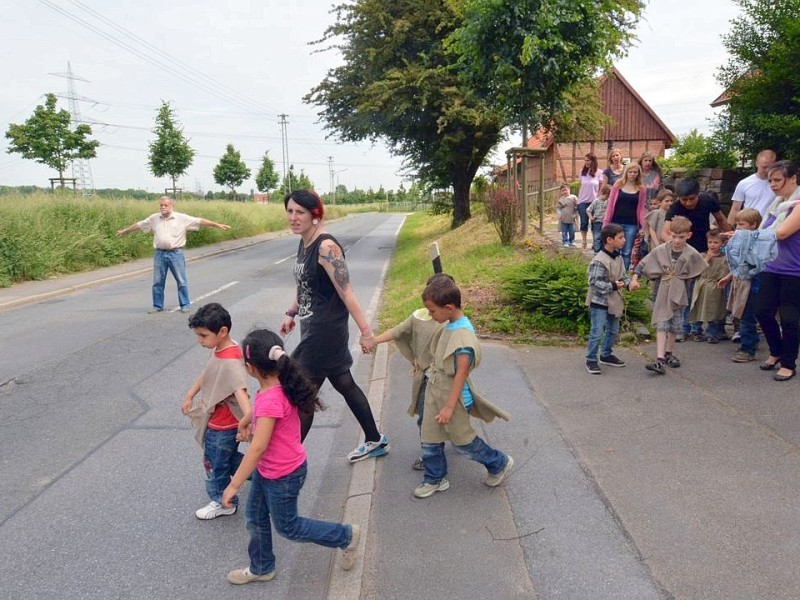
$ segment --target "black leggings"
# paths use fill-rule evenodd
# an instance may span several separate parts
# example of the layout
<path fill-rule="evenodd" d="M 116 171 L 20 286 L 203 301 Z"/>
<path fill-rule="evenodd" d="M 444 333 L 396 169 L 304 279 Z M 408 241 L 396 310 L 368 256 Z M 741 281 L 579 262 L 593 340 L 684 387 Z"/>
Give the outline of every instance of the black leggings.
<path fill-rule="evenodd" d="M 760 287 L 756 303 L 756 316 L 767 342 L 772 356 L 781 358 L 781 366 L 788 369 L 795 369 L 800 343 L 800 277 L 763 272 L 760 275 Z M 775 317 L 777 313 L 780 318 L 780 327 Z"/>
<path fill-rule="evenodd" d="M 379 442 L 380 436 L 368 400 L 361 388 L 356 384 L 349 370 L 338 375 L 327 377 L 336 391 L 343 396 L 350 410 L 357 420 L 364 432 L 366 441 Z M 304 441 L 313 424 L 314 413 L 301 416 L 301 441 Z M 319 389 L 324 382 L 325 378 L 310 378 L 311 382 Z"/>

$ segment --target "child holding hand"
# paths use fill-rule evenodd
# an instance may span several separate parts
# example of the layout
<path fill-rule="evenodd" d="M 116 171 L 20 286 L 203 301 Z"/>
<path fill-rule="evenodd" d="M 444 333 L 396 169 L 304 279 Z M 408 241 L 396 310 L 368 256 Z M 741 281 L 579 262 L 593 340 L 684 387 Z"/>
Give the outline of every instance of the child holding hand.
<path fill-rule="evenodd" d="M 259 389 L 254 398 L 254 432 L 249 447 L 239 467 L 224 492 L 222 504 L 227 508 L 252 473 L 252 481 L 247 506 L 246 524 L 251 537 L 248 548 L 250 563 L 249 567 L 229 571 L 228 582 L 236 584 L 273 580 L 276 573 L 271 527 L 288 539 L 301 542 L 312 542 L 322 546 L 342 549 L 341 568 L 349 571 L 355 564 L 360 538 L 360 526 L 319 521 L 298 516 L 297 500 L 307 474 L 306 452 L 301 442 L 300 414 L 321 409 L 316 387 L 304 377 L 298 365 L 284 351 L 281 338 L 274 332 L 263 329 L 250 332 L 243 342 L 245 365 L 249 374 L 259 382 Z"/>

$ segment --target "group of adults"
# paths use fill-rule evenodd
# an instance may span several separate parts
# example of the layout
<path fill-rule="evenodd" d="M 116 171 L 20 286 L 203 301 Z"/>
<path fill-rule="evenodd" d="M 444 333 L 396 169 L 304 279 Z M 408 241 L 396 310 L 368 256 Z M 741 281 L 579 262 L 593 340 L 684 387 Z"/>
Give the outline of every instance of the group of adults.
<path fill-rule="evenodd" d="M 668 240 L 670 223 L 675 216 L 684 216 L 692 222 L 692 235 L 688 243 L 701 253 L 707 250 L 706 234 L 713 226 L 723 231 L 730 231 L 740 210 L 747 208 L 757 210 L 762 216 L 762 229 L 773 230 L 777 243 L 777 257 L 766 265 L 759 279 L 760 285 L 756 305 L 756 317 L 769 347 L 769 357 L 760 365 L 763 370 L 777 369 L 775 380 L 786 381 L 796 376 L 796 363 L 800 341 L 800 209 L 794 210 L 800 199 L 796 164 L 786 160 L 777 161 L 773 150 L 763 150 L 756 158 L 756 172 L 739 182 L 733 194 L 731 209 L 726 219 L 715 193 L 701 193 L 699 183 L 693 179 L 681 179 L 673 189 L 676 200 L 667 212 L 661 237 Z M 612 187 L 602 224 L 617 223 L 623 227 L 627 241 L 621 253 L 626 269 L 631 265 L 631 250 L 637 237 L 643 233 L 650 200 L 655 198 L 664 184 L 661 170 L 652 154 L 643 154 L 638 160 L 623 164 L 621 151 L 614 149 L 609 154 L 607 167 L 600 172 L 596 156 L 588 153 L 580 177 L 579 207 L 581 233 L 585 249 L 588 224 L 586 209 L 604 183 Z M 686 322 L 685 328 L 701 325 Z"/>
<path fill-rule="evenodd" d="M 579 179 L 580 185 L 578 197 L 578 206 L 582 247 L 586 250 L 589 225 L 587 209 L 593 200 L 598 197 L 601 186 L 606 185 L 611 186 L 606 213 L 608 219 L 604 218 L 603 225 L 613 222 L 621 225 L 625 231 L 626 243 L 621 252 L 626 268 L 630 266 L 631 253 L 638 234 L 643 231 L 649 202 L 656 197 L 663 184 L 662 172 L 652 154 L 644 153 L 637 162 L 624 164 L 621 150 L 612 149 L 608 156 L 606 168 L 600 171 L 597 156 L 591 153 L 586 155 Z"/>

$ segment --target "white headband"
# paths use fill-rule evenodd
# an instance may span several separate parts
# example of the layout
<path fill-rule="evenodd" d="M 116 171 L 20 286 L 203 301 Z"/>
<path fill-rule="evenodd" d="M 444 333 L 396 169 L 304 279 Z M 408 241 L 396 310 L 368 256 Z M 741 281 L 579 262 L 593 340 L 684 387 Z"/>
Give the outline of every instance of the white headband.
<path fill-rule="evenodd" d="M 285 355 L 285 351 L 282 347 L 278 345 L 273 345 L 270 349 L 268 353 L 268 358 L 273 361 L 277 362 L 279 358 Z"/>

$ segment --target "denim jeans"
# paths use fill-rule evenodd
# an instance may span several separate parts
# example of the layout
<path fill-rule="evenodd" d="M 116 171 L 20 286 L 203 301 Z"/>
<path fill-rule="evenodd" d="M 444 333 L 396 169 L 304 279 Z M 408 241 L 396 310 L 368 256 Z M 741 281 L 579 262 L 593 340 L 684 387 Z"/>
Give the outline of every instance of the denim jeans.
<path fill-rule="evenodd" d="M 593 247 L 593 251 L 596 253 L 600 251 L 603 246 L 601 236 L 602 224 L 602 220 L 596 220 L 592 222 Z"/>
<path fill-rule="evenodd" d="M 560 227 L 562 239 L 562 244 L 574 244 L 575 236 L 575 223 L 560 223 Z"/>
<path fill-rule="evenodd" d="M 739 322 L 740 344 L 739 350 L 747 353 L 751 355 L 755 355 L 759 341 L 759 337 L 757 328 L 756 309 L 758 298 L 758 288 L 757 281 L 755 278 L 751 284 L 751 287 L 745 307 Z"/>
<path fill-rule="evenodd" d="M 590 203 L 586 202 L 580 203 L 577 206 L 579 217 L 579 225 L 580 231 L 586 232 L 588 230 L 589 222 L 587 211 L 588 207 Z"/>
<path fill-rule="evenodd" d="M 217 502 L 221 502 L 223 492 L 228 485 L 231 478 L 238 468 L 243 456 L 238 450 L 239 443 L 236 439 L 237 429 L 225 430 L 215 430 L 208 428 L 204 438 L 204 465 L 206 476 L 206 490 L 210 499 Z M 238 504 L 238 498 L 234 498 L 234 505 Z"/>
<path fill-rule="evenodd" d="M 346 548 L 350 543 L 352 536 L 352 529 L 350 525 L 314 520 L 298 516 L 297 500 L 307 474 L 307 463 L 304 463 L 290 474 L 274 480 L 263 477 L 257 469 L 253 472 L 246 514 L 246 527 L 250 535 L 248 550 L 250 561 L 250 569 L 253 574 L 261 575 L 273 572 L 275 568 L 275 557 L 273 551 L 271 522 L 278 534 L 292 541 L 303 542 L 311 542 L 330 548 Z"/>
<path fill-rule="evenodd" d="M 717 321 L 711 321 L 707 322 L 706 335 L 710 338 L 715 338 L 720 339 L 725 332 L 725 319 Z"/>
<path fill-rule="evenodd" d="M 703 335 L 702 321 L 689 322 L 689 315 L 691 308 L 691 303 L 696 280 L 697 278 L 686 280 L 687 295 L 688 303 L 684 309 L 683 318 L 683 331 L 684 335 L 696 335 L 694 334 Z"/>
<path fill-rule="evenodd" d="M 622 257 L 624 265 L 626 271 L 628 271 L 630 267 L 632 249 L 639 231 L 639 227 L 634 224 L 620 224 L 623 229 L 625 237 L 625 244 L 620 253 Z"/>
<path fill-rule="evenodd" d="M 589 306 L 591 326 L 588 342 L 586 360 L 592 362 L 597 362 L 598 358 L 598 350 L 600 347 L 600 341 L 602 336 L 602 347 L 599 355 L 604 357 L 612 354 L 613 346 L 620 324 L 620 319 L 610 314 L 605 307 Z M 603 336 L 605 330 L 605 336 Z"/>
<path fill-rule="evenodd" d="M 164 310 L 164 294 L 167 272 L 171 272 L 176 281 L 177 285 L 179 304 L 181 308 L 188 307 L 190 304 L 184 254 L 181 249 L 168 251 L 156 249 L 154 259 L 152 296 L 153 308 L 160 310 Z"/>
<path fill-rule="evenodd" d="M 508 458 L 506 454 L 489 446 L 483 439 L 476 435 L 474 440 L 468 444 L 463 446 L 452 445 L 456 452 L 468 458 L 485 466 L 490 474 L 494 475 L 499 473 L 507 466 Z M 447 464 L 443 442 L 441 443 L 422 443 L 422 454 L 424 470 L 423 482 L 435 484 L 440 482 L 447 474 Z"/>

